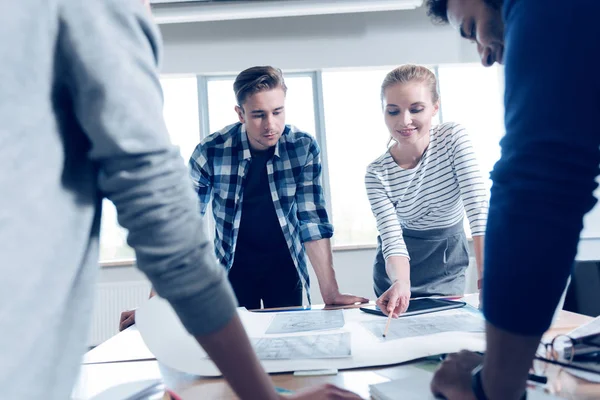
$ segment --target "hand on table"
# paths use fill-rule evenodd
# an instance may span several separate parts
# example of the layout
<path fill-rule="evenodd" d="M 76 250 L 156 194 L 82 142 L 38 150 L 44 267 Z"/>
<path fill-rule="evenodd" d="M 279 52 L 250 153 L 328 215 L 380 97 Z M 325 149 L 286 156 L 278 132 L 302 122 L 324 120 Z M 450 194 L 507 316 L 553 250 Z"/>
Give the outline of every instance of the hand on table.
<path fill-rule="evenodd" d="M 124 330 L 135 323 L 135 310 L 131 310 L 129 311 L 125 311 L 121 313 L 119 328 L 119 332 Z"/>
<path fill-rule="evenodd" d="M 483 362 L 483 355 L 464 350 L 462 352 L 449 354 L 438 368 L 434 375 L 431 385 L 431 390 L 434 395 L 443 397 L 448 400 L 476 400 L 471 384 L 472 380 L 471 371 Z"/>
<path fill-rule="evenodd" d="M 330 295 L 324 296 L 323 295 L 323 299 L 326 305 L 352 305 L 356 303 L 365 303 L 369 301 L 368 299 L 363 297 L 340 293 L 339 291 Z"/>
<path fill-rule="evenodd" d="M 281 400 L 358 400 L 362 398 L 352 392 L 351 392 L 331 384 L 326 384 L 309 388 L 311 389 L 304 390 L 293 395 L 280 395 Z"/>
<path fill-rule="evenodd" d="M 411 295 L 410 282 L 402 281 L 395 281 L 389 289 L 382 294 L 376 302 L 377 305 L 385 315 L 393 314 L 392 317 L 397 317 L 407 310 L 410 300 Z"/>

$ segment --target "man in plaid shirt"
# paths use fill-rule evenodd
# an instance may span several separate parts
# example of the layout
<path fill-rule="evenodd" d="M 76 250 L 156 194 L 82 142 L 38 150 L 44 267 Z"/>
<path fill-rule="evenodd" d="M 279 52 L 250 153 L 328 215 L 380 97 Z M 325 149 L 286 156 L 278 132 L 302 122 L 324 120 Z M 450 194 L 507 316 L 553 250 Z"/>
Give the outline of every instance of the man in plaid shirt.
<path fill-rule="evenodd" d="M 200 209 L 203 216 L 211 202 L 215 225 L 215 251 L 220 262 L 229 272 L 229 278 L 240 305 L 250 309 L 261 308 L 261 300 L 266 308 L 302 305 L 302 283 L 310 301 L 306 251 L 317 276 L 323 300 L 328 304 L 349 304 L 368 301 L 364 298 L 340 293 L 334 273 L 330 240 L 334 230 L 328 219 L 321 182 L 320 150 L 314 138 L 285 123 L 285 96 L 287 88 L 280 70 L 268 66 L 249 68 L 238 75 L 234 84 L 239 122 L 209 136 L 197 146 L 190 160 L 191 175 L 200 201 Z"/>

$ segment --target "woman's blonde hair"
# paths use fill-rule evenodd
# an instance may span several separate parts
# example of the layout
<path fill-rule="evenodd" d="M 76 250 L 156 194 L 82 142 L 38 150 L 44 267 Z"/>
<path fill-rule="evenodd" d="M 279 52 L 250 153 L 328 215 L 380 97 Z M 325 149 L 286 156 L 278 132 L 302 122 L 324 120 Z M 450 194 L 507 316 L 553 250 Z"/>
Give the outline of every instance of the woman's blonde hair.
<path fill-rule="evenodd" d="M 399 84 L 413 82 L 421 82 L 428 85 L 432 96 L 432 103 L 435 104 L 439 101 L 439 94 L 437 86 L 437 80 L 435 74 L 427 68 L 419 65 L 406 64 L 398 67 L 388 73 L 385 78 L 381 86 L 381 100 L 383 104 L 385 94 L 385 90 L 394 85 Z"/>

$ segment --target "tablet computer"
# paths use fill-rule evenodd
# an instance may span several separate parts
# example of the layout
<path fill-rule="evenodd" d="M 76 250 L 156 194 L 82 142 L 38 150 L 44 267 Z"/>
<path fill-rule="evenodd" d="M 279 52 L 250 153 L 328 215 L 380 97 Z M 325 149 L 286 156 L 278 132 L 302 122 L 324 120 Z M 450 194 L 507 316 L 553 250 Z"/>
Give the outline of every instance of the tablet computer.
<path fill-rule="evenodd" d="M 467 304 L 462 301 L 458 301 L 434 298 L 418 298 L 410 301 L 409 306 L 406 312 L 400 315 L 401 317 L 435 312 L 463 307 Z M 360 307 L 360 310 L 372 314 L 386 317 L 386 315 L 375 305 L 366 306 Z"/>

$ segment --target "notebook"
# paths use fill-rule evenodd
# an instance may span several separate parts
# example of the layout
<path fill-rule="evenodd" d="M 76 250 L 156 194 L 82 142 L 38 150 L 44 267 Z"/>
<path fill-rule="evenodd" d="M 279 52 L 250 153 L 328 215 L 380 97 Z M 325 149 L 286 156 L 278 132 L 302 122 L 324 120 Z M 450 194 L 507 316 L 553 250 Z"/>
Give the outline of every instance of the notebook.
<path fill-rule="evenodd" d="M 370 394 L 373 400 L 435 400 L 438 399 L 432 395 L 430 388 L 430 383 L 434 374 L 412 366 L 403 367 L 402 378 L 369 386 Z M 556 400 L 561 398 L 544 393 L 539 390 L 528 389 L 527 400 Z"/>

